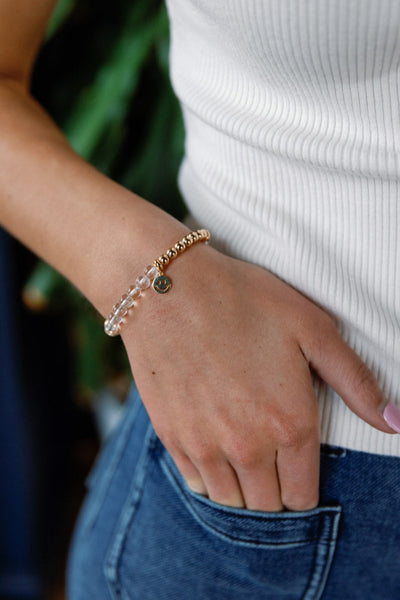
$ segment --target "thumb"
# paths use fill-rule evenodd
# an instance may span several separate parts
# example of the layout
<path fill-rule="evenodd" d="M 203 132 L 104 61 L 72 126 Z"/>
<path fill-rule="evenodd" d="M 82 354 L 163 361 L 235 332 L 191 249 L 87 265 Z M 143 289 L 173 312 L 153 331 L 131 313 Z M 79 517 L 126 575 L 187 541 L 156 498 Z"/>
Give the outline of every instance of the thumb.
<path fill-rule="evenodd" d="M 362 419 L 378 430 L 389 433 L 400 432 L 400 410 L 392 403 L 386 400 L 373 373 L 355 352 L 345 343 L 333 321 L 323 331 L 318 333 L 318 341 L 308 353 L 305 352 L 310 364 L 320 377 L 334 389 L 353 412 Z"/>

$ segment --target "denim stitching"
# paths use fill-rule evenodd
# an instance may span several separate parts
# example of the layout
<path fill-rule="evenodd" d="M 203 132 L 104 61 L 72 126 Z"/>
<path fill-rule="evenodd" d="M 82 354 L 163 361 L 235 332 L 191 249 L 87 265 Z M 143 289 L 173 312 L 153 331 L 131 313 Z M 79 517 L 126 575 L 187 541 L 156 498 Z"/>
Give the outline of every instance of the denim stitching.
<path fill-rule="evenodd" d="M 307 538 L 307 540 L 297 540 L 290 542 L 262 542 L 253 540 L 230 536 L 211 525 L 202 518 L 193 506 L 190 497 L 180 485 L 163 456 L 160 454 L 160 463 L 164 472 L 181 498 L 185 506 L 196 520 L 198 522 L 212 533 L 222 539 L 229 542 L 250 547 L 275 549 L 278 548 L 289 548 L 307 545 L 320 539 L 324 543 L 320 536 L 316 538 Z M 295 519 L 299 518 L 295 513 L 292 515 L 287 515 L 285 518 L 272 515 L 260 515 L 260 516 L 249 514 L 243 515 L 239 515 L 240 518 L 245 518 L 249 520 L 263 521 L 273 519 L 279 522 L 279 520 Z M 303 518 L 307 518 L 317 516 L 324 518 L 331 518 L 341 509 L 334 507 L 321 507 Z M 235 513 L 227 510 L 233 516 L 238 516 Z"/>
<path fill-rule="evenodd" d="M 279 520 L 284 520 L 286 523 L 289 518 L 296 518 L 304 515 L 304 512 L 291 511 L 283 517 L 279 512 L 265 514 L 261 511 L 254 511 L 239 509 L 223 505 L 217 504 L 189 489 L 183 488 L 182 491 L 188 498 L 194 498 L 195 501 L 202 503 L 213 510 L 217 510 L 234 516 L 245 517 L 248 519 L 259 520 L 264 520 L 265 518 Z M 177 470 L 172 458 L 161 443 L 159 439 L 156 440 L 157 447 L 157 455 L 159 456 L 159 460 L 172 474 L 174 478 L 178 479 L 175 474 L 175 470 Z M 337 505 L 334 506 L 320 507 L 307 511 L 307 516 L 312 516 L 321 512 L 321 508 L 324 511 L 333 509 L 334 511 Z M 179 484 L 181 488 L 183 484 Z"/>
<path fill-rule="evenodd" d="M 88 508 L 89 508 L 85 527 L 86 531 L 91 530 L 95 523 L 100 510 L 102 506 L 111 483 L 114 474 L 125 449 L 133 423 L 134 423 L 141 404 L 139 394 L 135 388 L 134 393 L 131 401 L 133 405 L 130 412 L 128 413 L 128 417 L 123 424 L 123 428 L 120 434 L 120 437 L 111 455 L 109 463 L 104 470 L 100 470 L 96 471 L 91 479 L 93 489 L 99 480 L 100 482 L 99 487 L 90 499 Z M 99 466 L 102 457 L 99 454 L 99 463 L 95 466 Z"/>
<path fill-rule="evenodd" d="M 149 423 L 140 457 L 139 458 L 130 491 L 129 492 L 119 520 L 114 532 L 110 545 L 106 553 L 106 559 L 104 565 L 104 573 L 108 583 L 112 596 L 123 600 L 125 593 L 121 587 L 118 578 L 118 563 L 122 553 L 123 546 L 125 541 L 127 530 L 136 511 L 137 506 L 141 497 L 148 472 L 148 467 L 151 457 L 151 451 L 155 444 L 156 437 L 151 423 Z"/>
<path fill-rule="evenodd" d="M 339 506 L 337 512 L 329 518 L 324 517 L 321 522 L 321 527 L 324 531 L 321 535 L 322 540 L 317 545 L 315 558 L 308 585 L 302 600 L 320 600 L 326 585 L 327 580 L 332 564 L 337 541 L 338 527 L 342 509 Z"/>

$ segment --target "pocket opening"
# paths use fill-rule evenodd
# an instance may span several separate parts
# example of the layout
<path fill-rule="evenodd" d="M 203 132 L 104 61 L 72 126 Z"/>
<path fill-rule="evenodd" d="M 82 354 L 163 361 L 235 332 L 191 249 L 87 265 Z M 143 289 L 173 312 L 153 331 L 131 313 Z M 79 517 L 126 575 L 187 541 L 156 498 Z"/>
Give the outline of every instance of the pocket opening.
<path fill-rule="evenodd" d="M 340 518 L 341 512 L 341 507 L 337 505 L 329 506 L 322 506 L 306 511 L 287 511 L 277 512 L 253 511 L 246 509 L 226 506 L 215 502 L 190 490 L 168 451 L 164 448 L 158 454 L 161 468 L 185 507 L 200 524 L 208 529 L 213 533 L 231 542 L 248 545 L 268 547 L 294 547 L 309 544 L 317 541 L 321 543 L 329 543 L 337 531 L 336 524 Z"/>

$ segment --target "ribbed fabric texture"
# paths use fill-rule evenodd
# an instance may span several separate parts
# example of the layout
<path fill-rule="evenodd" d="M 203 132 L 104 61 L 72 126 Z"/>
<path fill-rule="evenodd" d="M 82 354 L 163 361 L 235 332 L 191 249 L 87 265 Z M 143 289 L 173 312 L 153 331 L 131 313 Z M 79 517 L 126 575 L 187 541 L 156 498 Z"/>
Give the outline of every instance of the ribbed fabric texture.
<path fill-rule="evenodd" d="M 173 86 L 182 104 L 186 126 L 186 155 L 180 171 L 180 185 L 194 223 L 209 228 L 221 251 L 264 266 L 308 296 L 336 317 L 344 339 L 372 369 L 388 399 L 400 404 L 400 189 L 400 3 L 393 0 L 168 0 L 172 36 L 171 71 Z M 400 456 L 400 436 L 379 432 L 354 415 L 330 387 L 316 379 L 315 388 L 321 411 L 322 441 L 358 450 Z"/>

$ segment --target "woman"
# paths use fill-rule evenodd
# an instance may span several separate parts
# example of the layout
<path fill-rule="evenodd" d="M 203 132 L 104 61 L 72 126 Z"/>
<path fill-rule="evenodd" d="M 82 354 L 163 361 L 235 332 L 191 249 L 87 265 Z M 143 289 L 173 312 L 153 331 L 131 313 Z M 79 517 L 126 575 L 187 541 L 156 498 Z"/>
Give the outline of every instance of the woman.
<path fill-rule="evenodd" d="M 321 3 L 317 0 L 235 0 L 217 3 L 209 0 L 168 0 L 172 31 L 171 77 L 183 107 L 186 125 L 186 153 L 179 180 L 195 228 L 206 227 L 212 232 L 211 245 L 196 241 L 161 271 L 174 282 L 171 291 L 162 295 L 146 289 L 120 325 L 108 331 L 122 335 L 136 384 L 122 422 L 102 454 L 91 477 L 91 489 L 76 530 L 69 565 L 69 598 L 180 599 L 280 599 L 398 598 L 400 587 L 397 528 L 400 442 L 399 402 L 397 260 L 399 256 L 398 71 L 400 6 L 390 0 Z M 7 229 L 71 280 L 105 317 L 143 269 L 190 232 L 187 226 L 98 173 L 73 152 L 62 134 L 29 93 L 30 71 L 55 0 L 37 0 L 34 11 L 26 0 L 1 0 L 1 221 Z"/>

